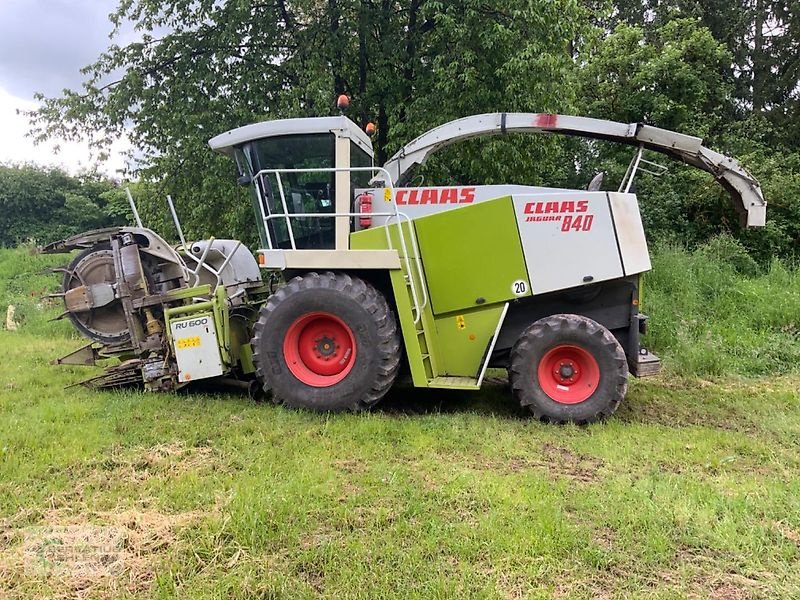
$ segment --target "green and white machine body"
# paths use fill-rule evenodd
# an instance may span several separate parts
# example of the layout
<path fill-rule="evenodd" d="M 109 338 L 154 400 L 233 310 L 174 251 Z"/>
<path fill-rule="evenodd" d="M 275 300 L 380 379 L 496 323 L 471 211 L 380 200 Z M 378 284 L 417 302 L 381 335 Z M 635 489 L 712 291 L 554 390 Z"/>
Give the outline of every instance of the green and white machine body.
<path fill-rule="evenodd" d="M 374 166 L 370 137 L 345 116 L 265 121 L 229 131 L 209 140 L 211 148 L 234 159 L 241 183 L 250 187 L 262 246 L 252 253 L 237 240 L 185 241 L 172 201 L 167 198 L 181 243 L 173 247 L 140 223 L 133 198 L 129 198 L 138 226 L 89 232 L 46 247 L 49 252 L 81 251 L 64 270 L 64 314 L 91 343 L 58 362 L 91 365 L 99 358 L 117 357 L 121 362 L 85 383 L 97 387 L 138 384 L 153 390 L 176 389 L 200 380 L 263 389 L 288 406 L 330 411 L 367 408 L 380 401 L 403 370 L 419 388 L 480 389 L 489 368 L 507 369 L 514 397 L 540 420 L 586 423 L 611 415 L 624 396 L 629 374 L 642 376 L 657 373 L 661 361 L 640 345 L 647 319 L 639 310 L 641 274 L 652 268 L 638 203 L 630 187 L 647 151 L 657 151 L 711 173 L 730 194 L 745 226 L 764 226 L 766 203 L 757 182 L 734 160 L 703 147 L 700 139 L 644 125 L 548 114 L 497 113 L 468 117 L 437 127 L 404 146 L 384 166 Z M 464 139 L 510 133 L 572 134 L 630 145 L 636 150 L 621 185 L 615 191 L 601 191 L 602 174 L 580 190 L 514 185 L 410 186 L 413 170 L 434 151 Z"/>
<path fill-rule="evenodd" d="M 345 116 L 264 122 L 228 132 L 210 140 L 211 148 L 235 157 L 242 176 L 252 182 L 263 230 L 259 261 L 263 268 L 295 274 L 313 270 L 342 270 L 359 273 L 376 282 L 388 278 L 414 385 L 422 387 L 478 389 L 489 366 L 506 366 L 508 354 L 522 328 L 564 303 L 563 297 L 582 313 L 597 317 L 621 340 L 633 374 L 645 375 L 658 370 L 658 359 L 638 346 L 645 319 L 638 311 L 639 275 L 652 268 L 636 196 L 628 191 L 646 149 L 662 152 L 710 171 L 734 194 L 748 225 L 763 225 L 765 204 L 757 183 L 734 161 L 702 147 L 700 139 L 642 125 L 545 114 L 498 113 L 469 117 L 438 127 L 403 147 L 384 167 L 371 167 L 372 153 L 369 137 Z M 620 189 L 614 192 L 508 185 L 436 187 L 407 187 L 411 169 L 440 147 L 475 136 L 523 132 L 582 135 L 634 145 L 637 151 Z M 262 147 L 290 137 L 330 138 L 331 155 L 317 154 L 319 161 L 291 162 L 286 155 L 271 163 Z M 311 172 L 327 176 L 336 200 L 300 210 L 299 197 L 308 191 L 286 181 Z M 296 234 L 299 223 L 307 231 L 309 227 L 334 232 L 325 239 Z M 367 196 L 369 211 L 360 210 Z"/>

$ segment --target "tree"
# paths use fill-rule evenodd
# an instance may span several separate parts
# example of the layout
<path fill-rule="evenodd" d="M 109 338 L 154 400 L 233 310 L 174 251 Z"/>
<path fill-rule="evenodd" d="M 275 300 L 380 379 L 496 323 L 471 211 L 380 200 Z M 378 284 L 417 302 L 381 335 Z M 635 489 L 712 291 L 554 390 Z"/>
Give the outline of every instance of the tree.
<path fill-rule="evenodd" d="M 241 229 L 252 217 L 245 193 L 236 187 L 230 162 L 209 152 L 206 139 L 227 129 L 267 118 L 326 115 L 331 113 L 334 96 L 345 91 L 352 95 L 351 115 L 358 121 L 377 119 L 376 155 L 379 163 L 403 142 L 448 119 L 484 110 L 552 110 L 569 108 L 574 97 L 572 43 L 584 26 L 578 0 L 494 0 L 460 0 L 456 2 L 368 0 L 280 0 L 271 4 L 245 1 L 124 0 L 111 18 L 118 27 L 127 20 L 143 33 L 141 40 L 124 46 L 113 45 L 86 71 L 87 79 L 82 92 L 70 91 L 58 98 L 43 98 L 43 107 L 32 115 L 38 135 L 89 136 L 100 146 L 127 127 L 133 143 L 148 156 L 141 173 L 161 197 L 170 192 L 181 205 L 190 236 L 214 234 L 249 237 L 253 232 Z M 471 179 L 493 172 L 487 165 L 502 164 L 504 172 L 524 172 L 523 162 L 542 164 L 545 155 L 534 150 L 497 150 L 493 144 L 466 148 L 467 155 L 448 161 L 454 177 Z M 111 73 L 123 73 L 117 80 L 108 81 Z M 167 30 L 160 38 L 149 32 Z"/>
<path fill-rule="evenodd" d="M 57 169 L 38 168 L 33 166 L 0 166 L 0 246 L 11 246 L 30 240 L 40 243 L 47 243 L 85 230 L 124 224 L 128 216 L 110 203 L 111 194 L 115 191 L 112 183 L 95 174 L 85 174 L 79 177 L 72 177 Z"/>
<path fill-rule="evenodd" d="M 640 174 L 637 184 L 646 229 L 651 237 L 668 237 L 692 244 L 701 243 L 720 231 L 729 232 L 745 242 L 756 255 L 765 260 L 774 255 L 793 256 L 800 244 L 797 221 L 800 204 L 794 191 L 797 183 L 793 174 L 800 157 L 793 148 L 784 148 L 774 142 L 781 136 L 767 111 L 742 113 L 736 78 L 731 68 L 735 57 L 698 18 L 677 18 L 671 13 L 672 19 L 656 19 L 641 26 L 619 23 L 593 54 L 582 73 L 585 110 L 590 114 L 622 121 L 641 121 L 705 138 L 706 144 L 740 158 L 761 182 L 769 204 L 767 229 L 751 233 L 742 230 L 724 192 L 707 175 L 668 161 L 669 173 L 659 178 Z M 631 154 L 616 146 L 598 147 L 586 163 L 609 172 L 612 184 L 620 181 Z"/>
<path fill-rule="evenodd" d="M 619 22 L 642 27 L 649 34 L 672 20 L 686 18 L 698 18 L 720 44 L 724 44 L 731 56 L 730 62 L 724 70 L 734 83 L 737 118 L 746 118 L 753 114 L 763 113 L 777 127 L 773 132 L 781 143 L 791 142 L 800 130 L 800 115 L 797 110 L 800 91 L 800 61 L 797 54 L 800 49 L 800 0 L 617 0 L 611 18 L 604 22 L 612 27 Z"/>
<path fill-rule="evenodd" d="M 87 69 L 84 89 L 48 99 L 32 115 L 38 136 L 89 136 L 100 146 L 124 129 L 147 158 L 141 168 L 140 202 L 143 218 L 172 236 L 164 202 L 165 194 L 173 194 L 189 238 L 213 235 L 256 239 L 248 192 L 236 186 L 231 162 L 208 151 L 207 139 L 228 129 L 264 119 L 332 114 L 334 97 L 346 91 L 352 99 L 348 115 L 362 125 L 372 119 L 378 124 L 374 145 L 378 165 L 418 134 L 449 119 L 489 111 L 568 112 L 626 121 L 641 121 L 703 137 L 715 147 L 775 165 L 772 154 L 792 152 L 800 127 L 798 39 L 798 0 L 644 0 L 451 0 L 274 0 L 122 0 L 111 18 L 117 27 L 132 22 L 142 39 L 123 46 L 113 45 Z M 507 136 L 462 143 L 436 154 L 420 173 L 427 183 L 525 183 L 583 187 L 597 170 L 610 171 L 609 185 L 619 180 L 627 162 L 619 150 L 571 139 L 537 136 Z M 668 234 L 693 243 L 733 226 L 734 219 L 717 188 L 695 172 L 674 167 L 673 173 L 658 180 L 640 179 L 645 218 L 654 234 Z M 763 145 L 753 152 L 734 131 L 741 126 L 755 127 L 764 122 Z M 777 251 L 787 251 L 795 230 L 781 225 Z"/>

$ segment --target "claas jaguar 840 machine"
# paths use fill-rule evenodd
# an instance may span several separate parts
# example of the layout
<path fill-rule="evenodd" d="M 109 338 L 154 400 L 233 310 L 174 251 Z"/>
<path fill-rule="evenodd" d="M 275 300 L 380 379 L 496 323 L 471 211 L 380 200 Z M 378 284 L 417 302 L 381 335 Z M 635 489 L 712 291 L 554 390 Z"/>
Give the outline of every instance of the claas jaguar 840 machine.
<path fill-rule="evenodd" d="M 80 250 L 63 272 L 64 314 L 91 343 L 58 362 L 93 365 L 97 359 L 116 358 L 118 362 L 84 383 L 97 387 L 137 384 L 153 390 L 173 390 L 202 379 L 248 386 L 255 382 L 284 405 L 324 411 L 357 410 L 374 406 L 405 370 L 416 387 L 479 390 L 489 368 L 507 368 L 513 396 L 539 420 L 587 423 L 612 415 L 625 395 L 629 377 L 657 373 L 661 362 L 639 343 L 648 319 L 640 311 L 641 276 L 652 267 L 636 197 L 629 189 L 647 151 L 656 151 L 709 172 L 727 189 L 747 226 L 764 226 L 766 205 L 758 183 L 734 160 L 707 149 L 698 138 L 644 125 L 547 114 L 500 113 L 472 116 L 437 127 L 406 145 L 382 167 L 373 166 L 371 139 L 346 116 L 277 120 L 250 124 L 212 138 L 210 148 L 234 159 L 241 184 L 250 186 L 262 245 L 253 253 L 236 240 L 185 241 L 176 216 L 180 244 L 173 246 L 137 221 L 137 226 L 93 231 L 47 246 L 49 252 Z M 580 190 L 514 185 L 409 187 L 413 170 L 439 148 L 472 137 L 510 133 L 568 134 L 632 145 L 635 154 L 618 191 L 602 191 L 599 177 Z"/>

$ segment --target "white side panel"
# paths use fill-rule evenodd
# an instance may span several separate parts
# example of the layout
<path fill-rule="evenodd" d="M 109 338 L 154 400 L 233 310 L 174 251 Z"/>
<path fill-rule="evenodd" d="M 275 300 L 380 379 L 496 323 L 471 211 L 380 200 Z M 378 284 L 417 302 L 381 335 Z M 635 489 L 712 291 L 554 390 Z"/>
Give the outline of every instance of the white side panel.
<path fill-rule="evenodd" d="M 617 238 L 624 271 L 628 275 L 645 272 L 651 270 L 651 265 L 648 248 L 642 223 L 637 199 L 634 194 L 608 193 L 612 213 L 616 227 Z"/>
<path fill-rule="evenodd" d="M 179 371 L 179 381 L 184 382 L 223 375 L 223 370 L 213 318 L 209 315 L 199 315 L 171 322 L 170 326 L 175 354 Z"/>
<path fill-rule="evenodd" d="M 351 209 L 351 194 L 350 171 L 336 171 L 334 176 L 335 184 L 335 209 L 337 214 L 347 214 Z M 335 249 L 340 250 L 349 250 L 350 218 L 345 216 L 339 216 L 335 219 Z M 337 133 L 335 143 L 335 158 L 337 168 L 350 167 L 350 138 L 342 133 Z"/>
<path fill-rule="evenodd" d="M 622 277 L 623 272 L 606 192 L 590 192 L 586 191 L 528 195 L 514 195 L 513 201 L 525 259 L 534 295 Z"/>

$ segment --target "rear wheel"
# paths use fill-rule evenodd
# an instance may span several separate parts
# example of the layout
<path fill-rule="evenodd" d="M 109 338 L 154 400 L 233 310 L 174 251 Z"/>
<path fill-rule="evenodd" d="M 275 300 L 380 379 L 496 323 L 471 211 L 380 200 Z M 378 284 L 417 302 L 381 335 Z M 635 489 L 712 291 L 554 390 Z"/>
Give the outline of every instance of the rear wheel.
<path fill-rule="evenodd" d="M 310 273 L 296 277 L 270 297 L 262 309 L 254 330 L 252 344 L 257 375 L 276 400 L 290 406 L 324 411 L 357 410 L 372 406 L 384 396 L 395 380 L 400 362 L 400 339 L 395 318 L 384 297 L 372 286 L 355 276 L 329 273 Z"/>
<path fill-rule="evenodd" d="M 527 407 L 536 418 L 544 421 L 586 423 L 597 421 L 609 416 L 615 412 L 627 390 L 628 368 L 625 354 L 620 344 L 609 330 L 591 319 L 579 315 L 561 314 L 551 316 L 535 322 L 524 331 L 512 350 L 510 376 L 513 393 L 523 407 Z"/>

